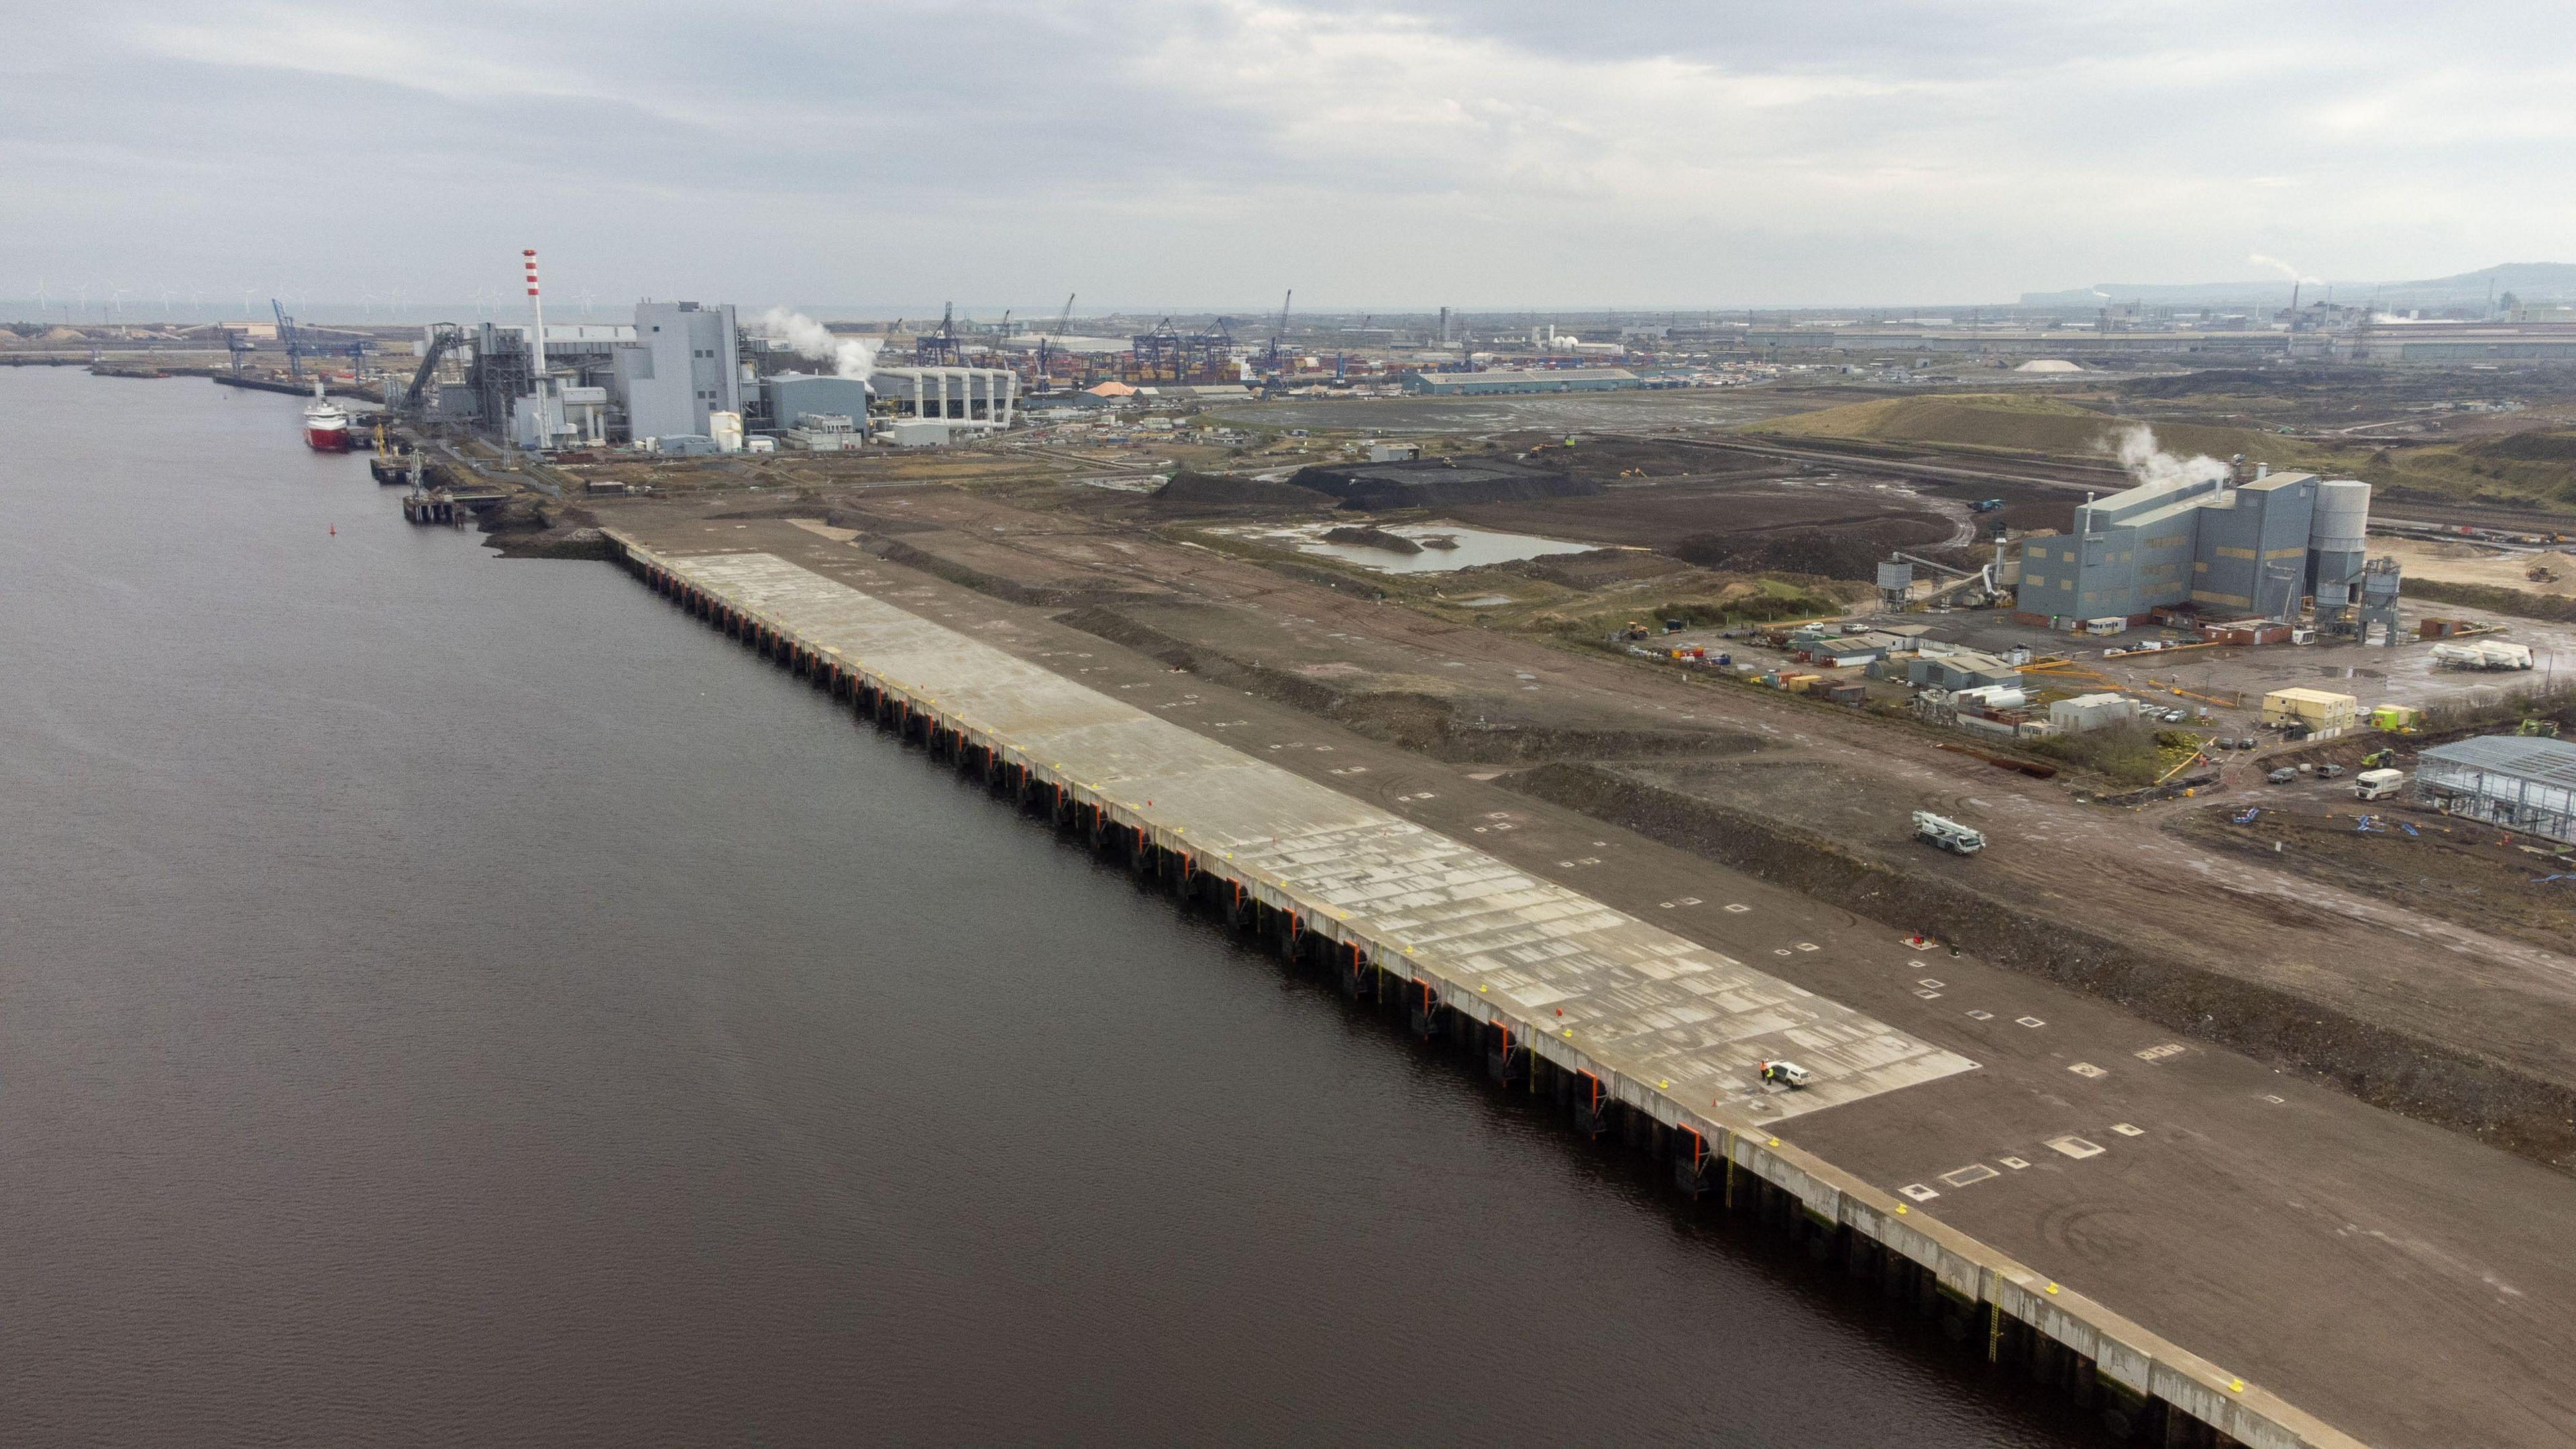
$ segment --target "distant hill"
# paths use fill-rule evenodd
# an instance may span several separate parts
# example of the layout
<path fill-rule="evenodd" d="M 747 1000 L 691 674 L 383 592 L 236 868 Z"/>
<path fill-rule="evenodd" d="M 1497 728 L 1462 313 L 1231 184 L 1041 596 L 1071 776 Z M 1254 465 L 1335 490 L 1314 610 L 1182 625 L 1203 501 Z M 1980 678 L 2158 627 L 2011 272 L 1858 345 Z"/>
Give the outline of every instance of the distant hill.
<path fill-rule="evenodd" d="M 2522 301 L 2576 301 L 2576 264 L 2531 262 L 2503 264 L 2448 277 L 2407 281 L 2334 281 L 2305 288 L 2302 299 L 2321 299 L 2329 286 L 2339 301 L 2360 302 L 2376 296 L 2382 304 L 2411 306 L 2481 304 L 2490 296 L 2512 292 Z M 2092 308 L 2133 301 L 2170 305 L 2281 307 L 2289 303 L 2293 285 L 2281 278 L 2184 284 L 2104 283 L 2092 287 L 2021 294 L 2021 305 L 2076 308 Z"/>

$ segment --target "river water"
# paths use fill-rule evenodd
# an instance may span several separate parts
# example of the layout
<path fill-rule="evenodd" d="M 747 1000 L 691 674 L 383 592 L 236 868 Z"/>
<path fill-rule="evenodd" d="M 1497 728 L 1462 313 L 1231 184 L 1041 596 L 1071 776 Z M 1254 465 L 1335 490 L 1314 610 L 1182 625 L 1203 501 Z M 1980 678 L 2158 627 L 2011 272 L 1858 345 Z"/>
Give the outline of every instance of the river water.
<path fill-rule="evenodd" d="M 408 528 L 356 459 L 306 453 L 293 398 L 33 369 L 0 372 L 0 1439 L 13 1444 L 1327 1442 L 1973 1446 L 2072 1443 L 2068 1421 L 1902 1316 L 1736 1223 L 1685 1209 L 1629 1159 L 1569 1134 L 930 766 L 600 563 L 497 560 L 470 534 Z"/>

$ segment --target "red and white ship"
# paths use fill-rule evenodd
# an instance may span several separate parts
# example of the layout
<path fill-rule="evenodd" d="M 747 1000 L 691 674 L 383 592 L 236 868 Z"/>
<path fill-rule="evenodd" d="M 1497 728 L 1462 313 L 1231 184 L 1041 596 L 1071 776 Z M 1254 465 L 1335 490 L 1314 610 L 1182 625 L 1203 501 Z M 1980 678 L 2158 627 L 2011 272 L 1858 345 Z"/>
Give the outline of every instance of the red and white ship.
<path fill-rule="evenodd" d="M 328 452 L 346 452 L 353 446 L 350 414 L 326 398 L 322 381 L 314 383 L 314 400 L 304 411 L 305 440 L 311 449 Z"/>

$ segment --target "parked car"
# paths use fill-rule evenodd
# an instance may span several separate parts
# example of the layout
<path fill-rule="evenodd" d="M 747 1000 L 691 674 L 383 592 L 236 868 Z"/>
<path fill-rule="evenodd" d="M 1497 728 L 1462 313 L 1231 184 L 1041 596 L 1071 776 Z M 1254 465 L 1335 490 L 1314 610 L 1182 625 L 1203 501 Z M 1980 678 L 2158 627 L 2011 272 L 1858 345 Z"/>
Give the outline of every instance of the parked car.
<path fill-rule="evenodd" d="M 2295 768 L 2284 767 L 2271 770 L 2266 777 L 2269 783 L 2277 785 L 2295 782 L 2299 777 L 2299 773 Z"/>
<path fill-rule="evenodd" d="M 2345 768 L 2339 764 L 2329 763 L 2320 763 L 2316 769 L 2316 774 L 2320 777 L 2329 779 L 2339 777 L 2345 773 Z"/>

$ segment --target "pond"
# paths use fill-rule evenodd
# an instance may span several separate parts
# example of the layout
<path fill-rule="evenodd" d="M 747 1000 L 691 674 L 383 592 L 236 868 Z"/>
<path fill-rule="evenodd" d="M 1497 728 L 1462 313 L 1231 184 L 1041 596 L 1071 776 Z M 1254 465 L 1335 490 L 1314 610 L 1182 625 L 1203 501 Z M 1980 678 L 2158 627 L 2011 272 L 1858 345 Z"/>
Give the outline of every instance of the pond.
<path fill-rule="evenodd" d="M 1408 574 L 1446 572 L 1549 555 L 1588 552 L 1596 545 L 1442 524 L 1400 525 L 1373 530 L 1414 542 L 1420 551 L 1406 551 L 1397 546 L 1326 539 L 1326 532 L 1354 527 L 1348 524 L 1316 524 L 1291 527 L 1243 527 L 1215 530 L 1231 536 L 1331 557 L 1375 571 Z"/>

